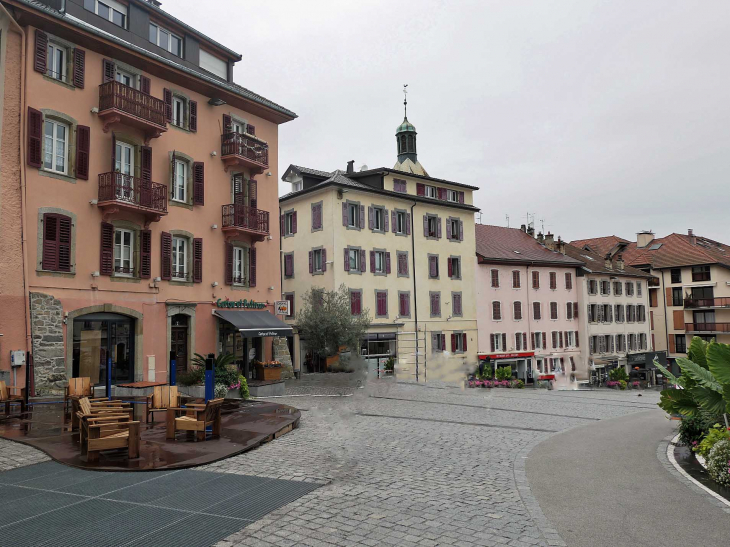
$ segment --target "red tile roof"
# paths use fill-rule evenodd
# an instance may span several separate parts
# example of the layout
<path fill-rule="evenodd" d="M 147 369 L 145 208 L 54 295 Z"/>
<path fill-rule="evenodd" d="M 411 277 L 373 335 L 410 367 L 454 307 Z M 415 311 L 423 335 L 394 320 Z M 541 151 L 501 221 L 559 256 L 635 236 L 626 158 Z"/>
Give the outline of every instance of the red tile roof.
<path fill-rule="evenodd" d="M 560 264 L 567 266 L 580 266 L 584 264 L 559 252 L 549 250 L 528 234 L 519 229 L 477 224 L 476 229 L 476 249 L 477 255 L 490 262 L 502 262 Z"/>
<path fill-rule="evenodd" d="M 636 277 L 651 278 L 652 276 L 646 272 L 628 265 L 625 254 L 624 255 L 624 265 L 623 269 L 619 269 L 617 257 L 617 254 L 613 256 L 610 269 L 606 267 L 605 254 L 601 255 L 586 249 L 570 244 L 565 244 L 566 255 L 585 262 L 584 269 L 592 273 L 600 273 L 614 275 L 622 275 Z"/>
<path fill-rule="evenodd" d="M 619 243 L 630 243 L 629 241 L 614 235 L 602 237 L 571 241 L 571 245 L 582 248 L 587 246 L 596 253 L 604 257 L 609 252 Z"/>

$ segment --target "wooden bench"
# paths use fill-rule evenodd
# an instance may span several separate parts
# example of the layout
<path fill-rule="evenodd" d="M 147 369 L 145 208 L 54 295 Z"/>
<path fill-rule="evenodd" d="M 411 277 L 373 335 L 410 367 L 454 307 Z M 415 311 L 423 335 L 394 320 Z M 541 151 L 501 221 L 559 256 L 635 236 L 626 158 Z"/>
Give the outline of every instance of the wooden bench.
<path fill-rule="evenodd" d="M 101 415 L 106 414 L 121 414 L 128 415 L 130 420 L 133 420 L 133 408 L 131 404 L 120 401 L 96 400 L 92 400 L 86 397 L 72 399 L 73 408 L 72 413 L 72 431 L 79 429 L 79 426 L 84 417 Z"/>
<path fill-rule="evenodd" d="M 118 417 L 108 416 L 106 417 L 92 418 L 88 425 L 88 435 L 85 448 L 88 462 L 95 462 L 99 460 L 99 452 L 106 450 L 124 448 L 128 449 L 128 458 L 133 459 L 139 457 L 140 443 L 140 421 L 127 421 L 126 416 L 121 419 Z M 82 454 L 85 449 L 82 444 Z"/>
<path fill-rule="evenodd" d="M 170 408 L 180 407 L 186 397 L 179 394 L 178 386 L 161 385 L 163 386 L 154 386 L 152 394 L 147 396 L 146 403 L 146 417 L 145 422 L 148 423 L 151 414 L 154 422 L 154 412 L 166 412 Z"/>
<path fill-rule="evenodd" d="M 6 415 L 10 413 L 10 407 L 11 403 L 16 403 L 20 404 L 22 414 L 26 411 L 25 388 L 11 386 L 7 386 L 5 381 L 0 381 L 0 403 L 4 403 Z M 13 394 L 12 392 L 18 392 L 18 395 Z"/>
<path fill-rule="evenodd" d="M 221 426 L 221 412 L 224 399 L 213 399 L 204 404 L 188 404 L 183 408 L 169 408 L 167 412 L 167 439 L 174 440 L 175 436 L 177 430 L 192 432 L 196 432 L 196 440 L 201 441 L 205 441 L 206 437 L 206 430 L 208 426 L 212 426 L 212 436 L 220 436 Z M 185 416 L 177 416 L 177 414 L 184 412 Z"/>

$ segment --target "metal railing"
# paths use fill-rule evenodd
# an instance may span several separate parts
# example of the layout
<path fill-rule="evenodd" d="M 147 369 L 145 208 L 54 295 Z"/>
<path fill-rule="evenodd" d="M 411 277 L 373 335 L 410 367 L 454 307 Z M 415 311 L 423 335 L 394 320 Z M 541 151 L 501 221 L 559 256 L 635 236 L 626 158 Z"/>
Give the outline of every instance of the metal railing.
<path fill-rule="evenodd" d="M 152 182 L 145 182 L 141 178 L 116 172 L 99 173 L 99 191 L 98 198 L 99 202 L 112 201 L 126 203 L 162 213 L 167 213 L 167 186 Z"/>
<path fill-rule="evenodd" d="M 725 307 L 730 308 L 730 297 L 718 297 L 714 298 L 684 298 L 684 308 L 698 308 L 721 307 Z"/>
<path fill-rule="evenodd" d="M 222 224 L 223 228 L 230 227 L 236 227 L 267 234 L 269 233 L 269 212 L 241 204 L 229 204 L 222 206 Z"/>
<path fill-rule="evenodd" d="M 225 133 L 221 136 L 221 156 L 239 156 L 257 164 L 268 167 L 269 163 L 268 155 L 269 149 L 268 144 L 253 137 L 239 133 L 233 132 Z"/>
<path fill-rule="evenodd" d="M 107 110 L 115 109 L 162 127 L 166 126 L 164 101 L 116 81 L 110 81 L 99 86 L 99 109 L 101 113 Z"/>
<path fill-rule="evenodd" d="M 688 332 L 707 332 L 730 333 L 730 323 L 719 323 L 714 322 L 710 323 L 685 323 L 685 330 Z"/>

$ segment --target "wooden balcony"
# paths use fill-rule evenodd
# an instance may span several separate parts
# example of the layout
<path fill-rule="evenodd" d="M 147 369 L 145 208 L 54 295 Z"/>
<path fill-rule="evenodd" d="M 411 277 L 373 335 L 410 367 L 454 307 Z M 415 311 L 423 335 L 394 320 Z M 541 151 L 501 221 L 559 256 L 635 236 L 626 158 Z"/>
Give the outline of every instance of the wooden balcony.
<path fill-rule="evenodd" d="M 161 217 L 167 214 L 167 206 L 168 198 L 166 185 L 147 181 L 140 178 L 115 172 L 108 172 L 99 175 L 98 207 L 102 208 L 105 217 L 122 210 L 142 214 L 146 219 L 146 226 L 151 222 L 159 221 Z"/>
<path fill-rule="evenodd" d="M 232 132 L 221 135 L 221 158 L 224 162 L 226 173 L 231 166 L 237 166 L 249 168 L 253 174 L 259 174 L 264 172 L 269 166 L 269 159 L 268 155 L 269 149 L 267 143 L 251 135 Z"/>
<path fill-rule="evenodd" d="M 726 308 L 730 308 L 730 297 L 717 297 L 715 298 L 702 298 L 698 299 L 688 298 L 684 298 L 684 307 L 688 309 L 705 309 Z"/>
<path fill-rule="evenodd" d="M 164 102 L 159 99 L 116 81 L 110 81 L 99 86 L 99 117 L 103 122 L 103 132 L 107 132 L 116 124 L 121 124 L 139 128 L 145 132 L 145 145 L 153 138 L 159 137 L 161 133 L 167 131 Z"/>
<path fill-rule="evenodd" d="M 222 230 L 226 237 L 236 237 L 242 235 L 253 236 L 254 239 L 262 241 L 269 235 L 269 212 L 250 207 L 242 204 L 230 204 L 222 206 Z"/>
<path fill-rule="evenodd" d="M 715 323 L 686 323 L 685 328 L 686 332 L 698 334 L 725 334 L 730 333 L 730 323 Z"/>

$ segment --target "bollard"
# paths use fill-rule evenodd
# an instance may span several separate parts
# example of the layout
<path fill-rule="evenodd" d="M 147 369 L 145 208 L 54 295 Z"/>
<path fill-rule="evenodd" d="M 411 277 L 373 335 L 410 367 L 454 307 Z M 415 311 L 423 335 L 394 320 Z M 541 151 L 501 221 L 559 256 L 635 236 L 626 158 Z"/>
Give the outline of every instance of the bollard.
<path fill-rule="evenodd" d="M 206 402 L 214 398 L 214 367 L 215 357 L 213 353 L 209 353 L 206 359 L 205 382 L 205 400 Z"/>
<path fill-rule="evenodd" d="M 170 386 L 176 386 L 176 354 L 173 350 L 170 353 L 170 367 L 169 382 Z"/>
<path fill-rule="evenodd" d="M 106 391 L 107 397 L 110 401 L 112 397 L 111 391 L 111 387 L 112 383 L 111 384 L 112 364 L 112 358 L 108 357 L 107 361 L 106 382 Z"/>

